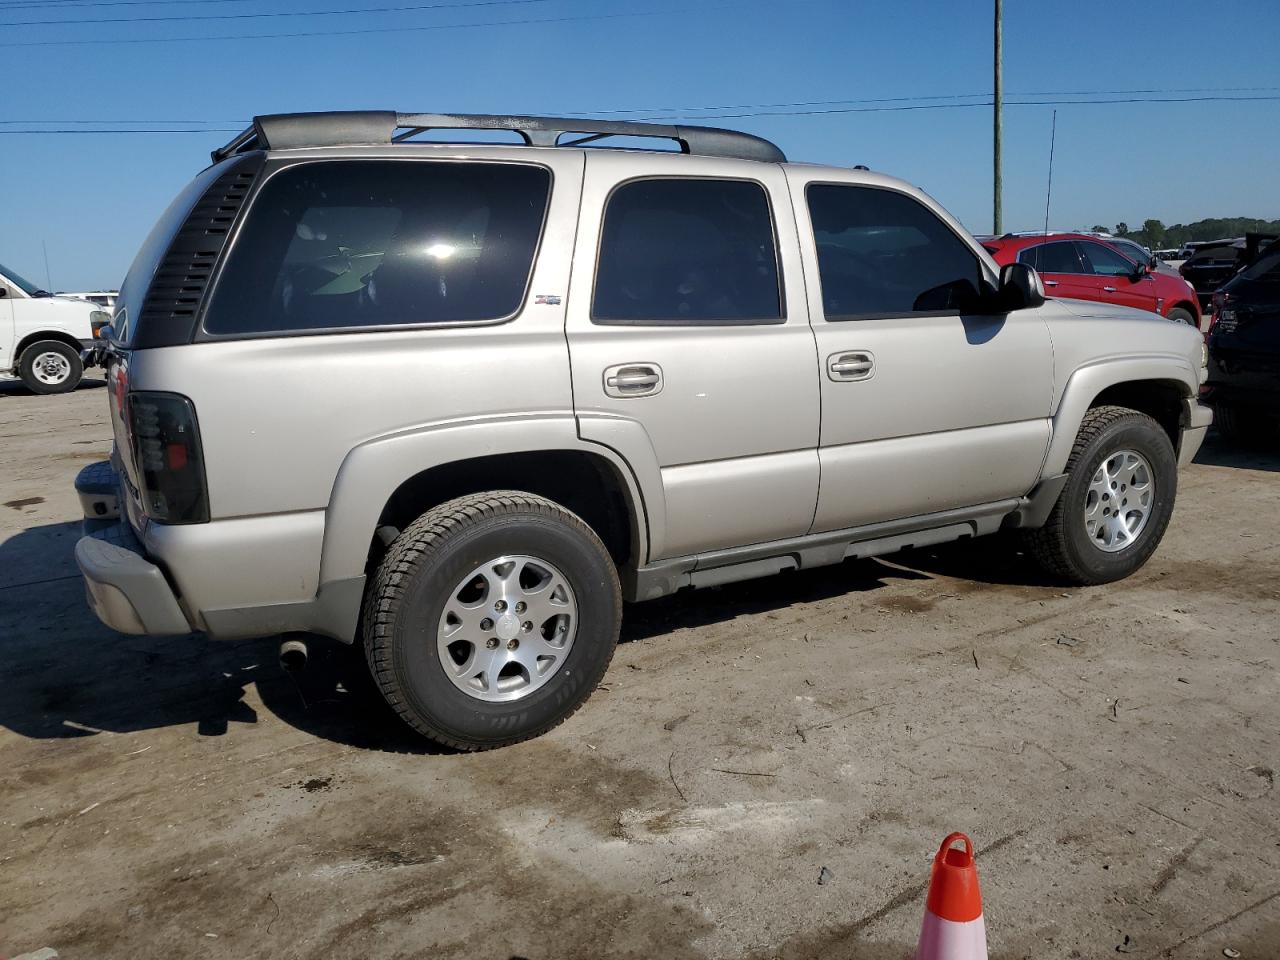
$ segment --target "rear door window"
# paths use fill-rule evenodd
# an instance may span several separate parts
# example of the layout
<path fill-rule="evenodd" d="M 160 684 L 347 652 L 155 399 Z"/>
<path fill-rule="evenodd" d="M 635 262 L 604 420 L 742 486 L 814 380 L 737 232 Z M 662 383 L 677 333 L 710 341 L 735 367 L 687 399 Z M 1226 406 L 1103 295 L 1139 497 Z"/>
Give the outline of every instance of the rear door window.
<path fill-rule="evenodd" d="M 623 183 L 610 196 L 604 217 L 591 320 L 597 324 L 721 325 L 783 322 L 776 243 L 770 206 L 764 187 L 753 181 L 685 178 L 669 179 L 655 178 Z"/>
<path fill-rule="evenodd" d="M 825 318 L 829 320 L 867 319 L 927 313 L 971 311 L 980 308 L 983 273 L 977 256 L 962 239 L 925 206 L 909 196 L 887 189 L 851 185 L 810 183 L 805 195 L 814 232 Z"/>
<path fill-rule="evenodd" d="M 1037 245 L 1023 250 L 1018 257 L 1019 262 L 1029 265 L 1039 273 L 1082 274 L 1091 272 L 1081 261 L 1076 244 L 1071 241 L 1057 241 Z"/>
<path fill-rule="evenodd" d="M 524 301 L 549 197 L 551 176 L 547 168 L 523 164 L 364 160 L 307 163 L 286 168 L 269 179 L 256 198 L 215 289 L 203 327 L 208 334 L 238 336 L 426 324 L 496 321 L 514 316 Z"/>

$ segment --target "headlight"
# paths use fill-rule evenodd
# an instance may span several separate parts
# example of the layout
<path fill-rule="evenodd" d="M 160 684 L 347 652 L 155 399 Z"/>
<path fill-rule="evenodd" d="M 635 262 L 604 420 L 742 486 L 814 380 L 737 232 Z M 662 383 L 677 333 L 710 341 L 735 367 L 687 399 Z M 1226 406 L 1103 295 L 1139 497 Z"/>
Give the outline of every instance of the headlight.
<path fill-rule="evenodd" d="M 1201 368 L 1204 369 L 1208 367 L 1209 353 L 1208 347 L 1206 342 L 1201 342 Z"/>
<path fill-rule="evenodd" d="M 95 310 L 91 312 L 89 317 L 92 335 L 95 338 L 99 338 L 101 329 L 111 323 L 111 315 L 105 311 Z"/>

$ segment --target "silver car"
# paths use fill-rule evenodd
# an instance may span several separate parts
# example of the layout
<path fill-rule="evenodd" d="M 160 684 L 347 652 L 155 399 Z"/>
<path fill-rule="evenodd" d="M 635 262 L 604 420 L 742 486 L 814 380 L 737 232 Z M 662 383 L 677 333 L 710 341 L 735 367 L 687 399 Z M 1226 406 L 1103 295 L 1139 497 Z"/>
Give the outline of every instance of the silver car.
<path fill-rule="evenodd" d="M 1019 527 L 1035 557 L 1064 582 L 1101 583 L 1129 575 L 1155 551 L 1173 512 L 1178 468 L 1197 452 L 1211 417 L 1196 399 L 1205 368 L 1198 333 L 1150 314 L 1094 303 L 1049 300 L 1030 266 L 998 267 L 959 223 L 918 188 L 872 171 L 789 163 L 773 143 L 733 131 L 584 120 L 363 112 L 266 116 L 224 147 L 163 214 L 124 281 L 110 334 L 109 392 L 116 451 L 78 480 L 89 529 L 76 550 L 92 607 L 120 632 L 228 637 L 313 633 L 363 645 L 375 681 L 404 720 L 425 736 L 460 749 L 487 749 L 539 735 L 569 717 L 597 686 L 611 659 L 625 602 Z M 460 128 L 517 131 L 525 146 L 437 142 Z M 656 149 L 607 149 L 611 137 L 642 138 Z"/>

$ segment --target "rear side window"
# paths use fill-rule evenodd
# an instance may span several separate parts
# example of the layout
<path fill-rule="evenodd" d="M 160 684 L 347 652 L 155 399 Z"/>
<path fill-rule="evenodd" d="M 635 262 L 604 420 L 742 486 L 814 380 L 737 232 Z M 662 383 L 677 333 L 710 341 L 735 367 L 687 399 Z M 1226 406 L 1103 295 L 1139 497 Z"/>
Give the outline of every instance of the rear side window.
<path fill-rule="evenodd" d="M 775 236 L 768 198 L 762 185 L 750 181 L 699 179 L 647 179 L 622 184 L 612 194 L 605 210 L 591 320 L 598 324 L 731 324 L 776 323 L 783 319 Z"/>
<path fill-rule="evenodd" d="M 491 321 L 513 316 L 524 300 L 549 196 L 550 172 L 533 165 L 423 161 L 328 161 L 288 167 L 268 180 L 256 199 L 219 280 L 203 326 L 213 335 L 246 335 L 422 324 Z"/>
<path fill-rule="evenodd" d="M 818 258 L 824 312 L 827 320 L 865 319 L 942 312 L 963 312 L 980 308 L 983 275 L 978 258 L 966 244 L 929 209 L 911 197 L 891 190 L 853 185 L 811 184 L 806 192 Z"/>
<path fill-rule="evenodd" d="M 1019 262 L 1029 265 L 1039 273 L 1082 274 L 1091 272 L 1081 261 L 1076 244 L 1071 241 L 1058 241 L 1038 245 L 1021 251 L 1018 257 Z"/>

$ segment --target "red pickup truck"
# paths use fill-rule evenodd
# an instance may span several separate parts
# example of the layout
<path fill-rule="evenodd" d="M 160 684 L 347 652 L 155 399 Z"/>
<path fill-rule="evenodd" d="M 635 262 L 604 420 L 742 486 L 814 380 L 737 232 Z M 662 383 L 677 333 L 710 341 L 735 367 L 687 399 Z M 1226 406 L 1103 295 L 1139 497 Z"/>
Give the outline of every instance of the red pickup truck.
<path fill-rule="evenodd" d="M 1018 262 L 1030 265 L 1041 275 L 1048 296 L 1098 301 L 1133 307 L 1157 313 L 1169 319 L 1200 327 L 1201 314 L 1196 293 L 1189 283 L 1176 274 L 1150 270 L 1148 265 L 1135 262 L 1102 239 L 1082 234 L 1050 233 L 1029 235 L 1008 235 L 983 240 L 983 245 L 1000 265 Z"/>

